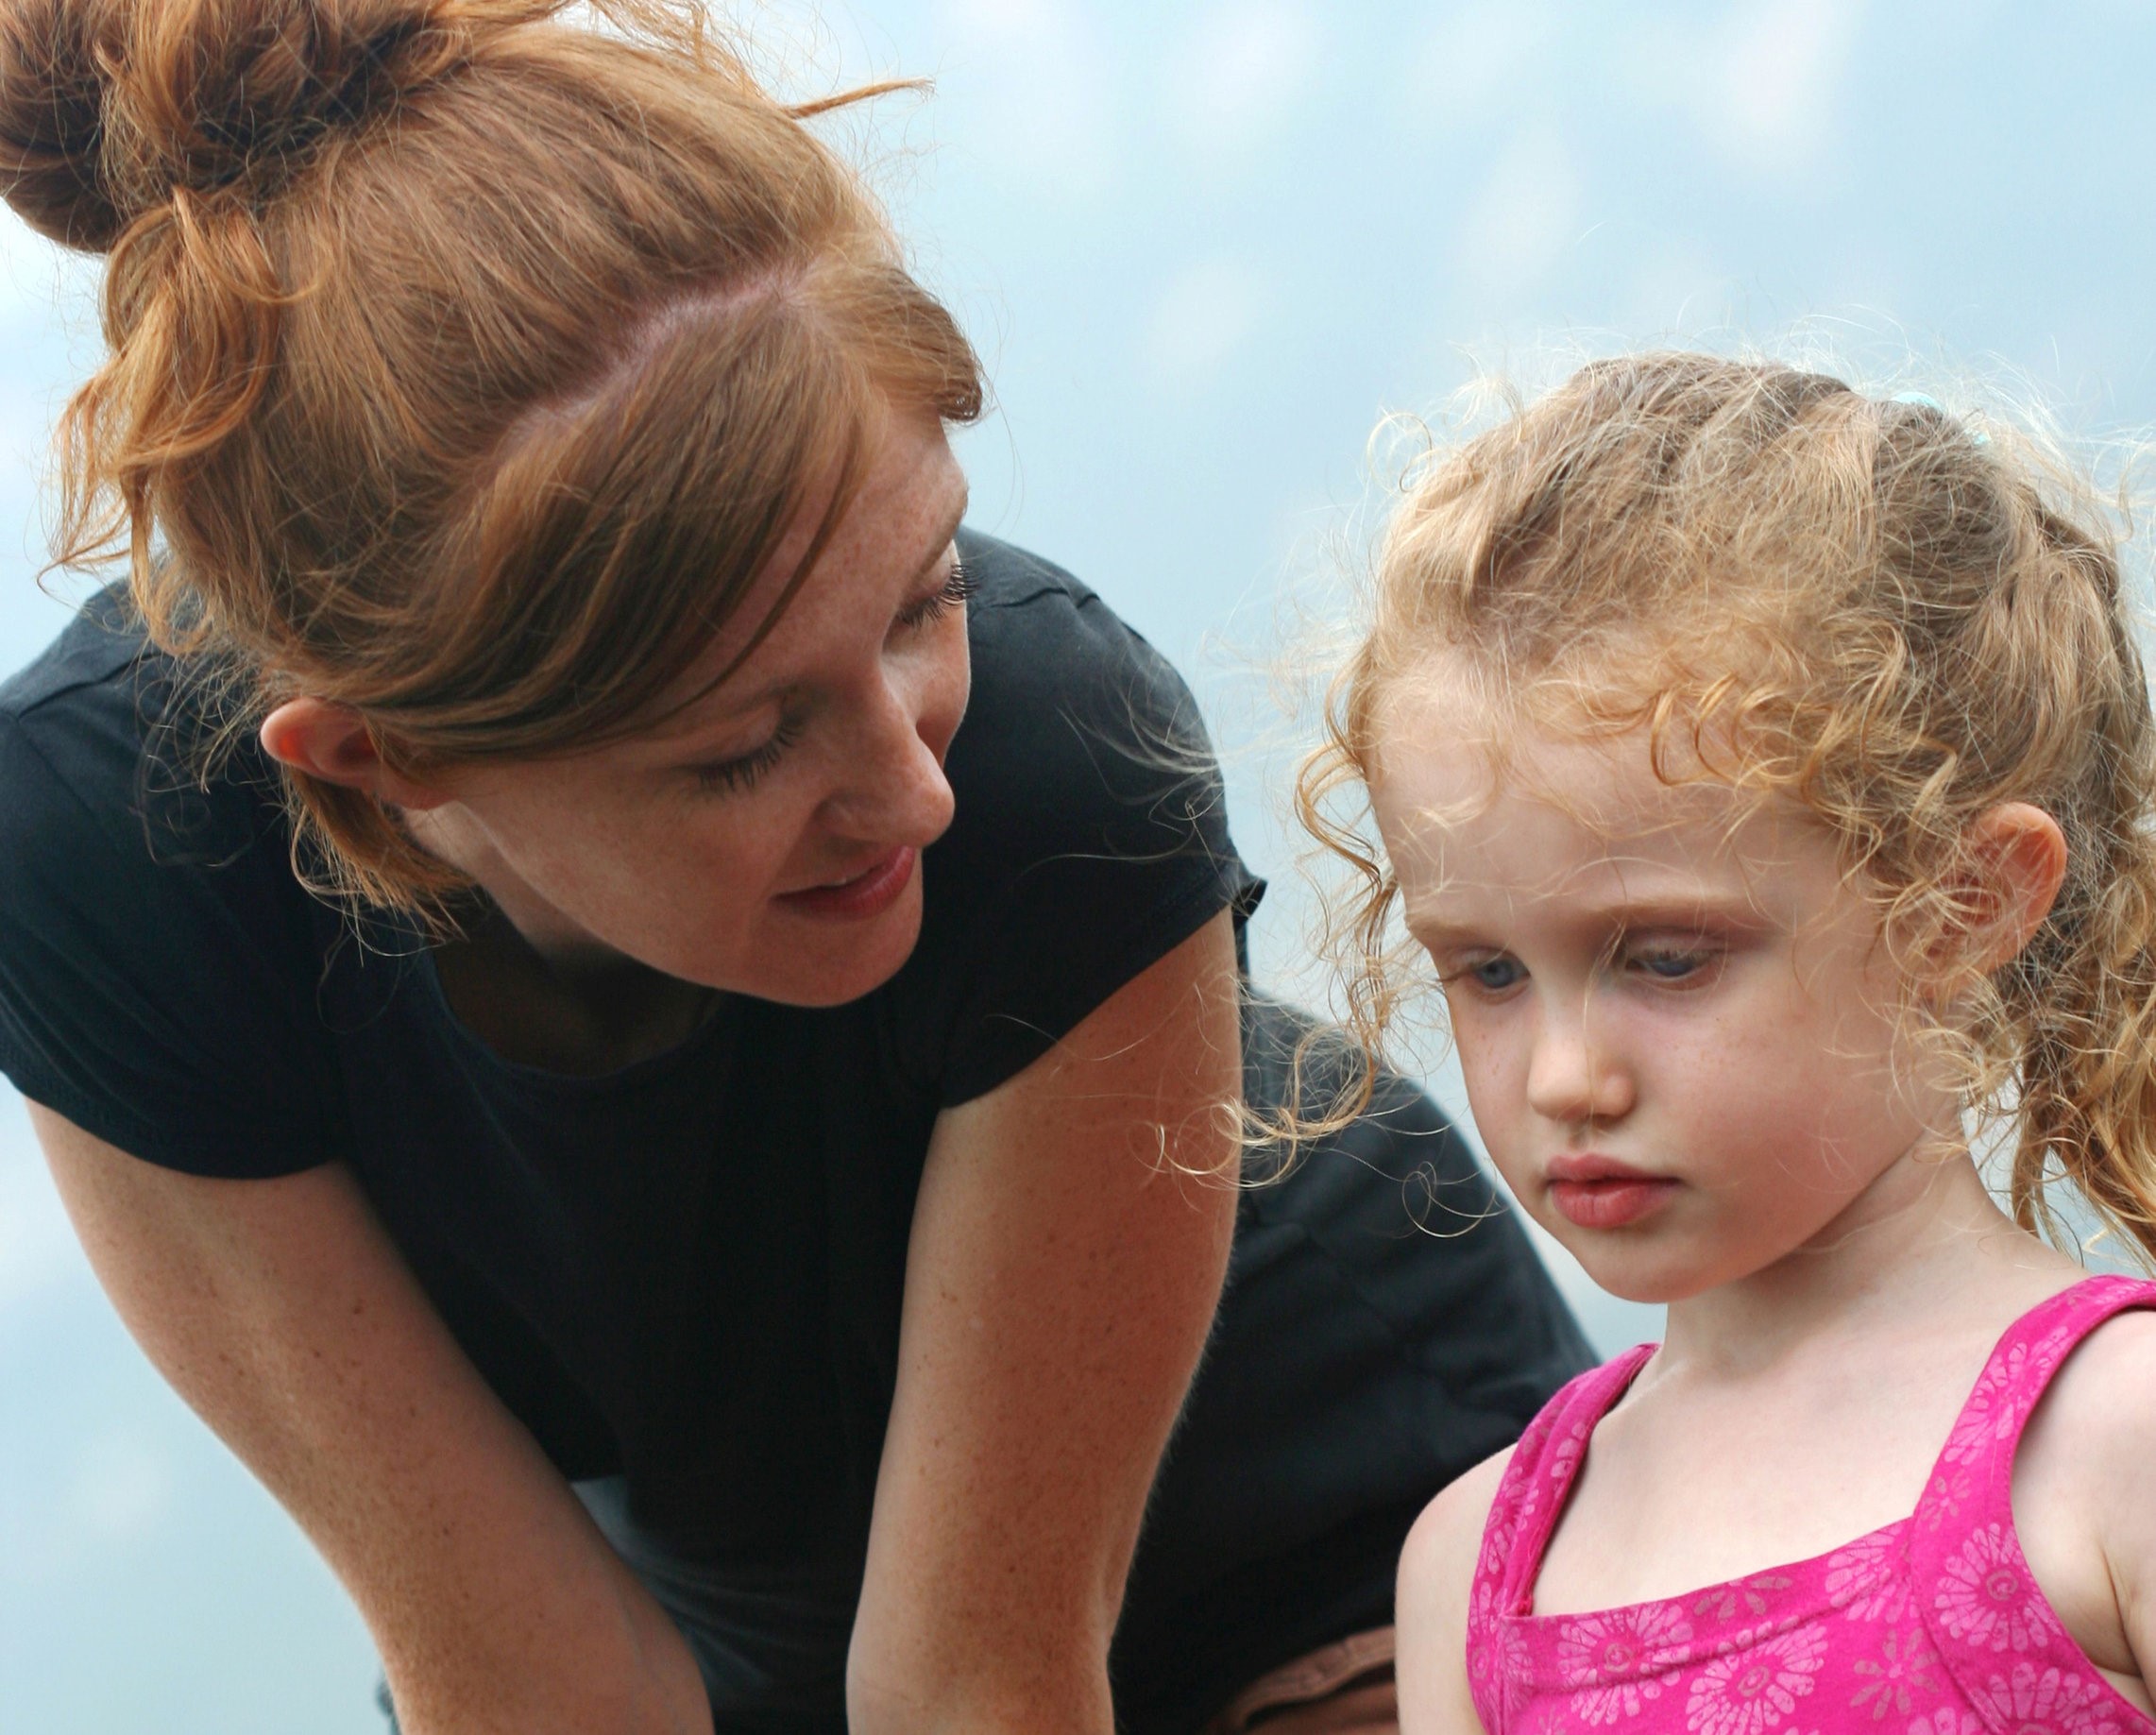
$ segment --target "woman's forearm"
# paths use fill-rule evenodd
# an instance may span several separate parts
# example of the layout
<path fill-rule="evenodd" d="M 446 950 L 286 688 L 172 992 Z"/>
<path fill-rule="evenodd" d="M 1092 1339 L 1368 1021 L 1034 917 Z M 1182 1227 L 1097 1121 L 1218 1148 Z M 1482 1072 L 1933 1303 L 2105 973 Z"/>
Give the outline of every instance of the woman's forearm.
<path fill-rule="evenodd" d="M 865 1582 L 848 1668 L 854 1727 L 907 1735 L 937 1729 L 1111 1735 L 1106 1658 L 1150 1484 L 1205 1342 L 1232 1238 L 1236 1201 L 1232 1105 L 1241 1084 L 1238 987 L 1231 924 L 1225 913 L 1120 990 L 1033 1066 L 990 1095 L 944 1113 L 931 1145 L 909 1246 L 898 1385 L 877 1485 Z"/>
<path fill-rule="evenodd" d="M 710 1712 L 687 1643 L 602 1537 L 566 1483 L 471 1368 L 410 1275 L 348 1173 L 328 1166 L 268 1181 L 207 1180 L 143 1164 L 41 1107 L 32 1118 L 85 1250 L 122 1318 L 159 1370 L 278 1498 L 338 1574 L 372 1633 L 408 1735 L 711 1735 Z"/>

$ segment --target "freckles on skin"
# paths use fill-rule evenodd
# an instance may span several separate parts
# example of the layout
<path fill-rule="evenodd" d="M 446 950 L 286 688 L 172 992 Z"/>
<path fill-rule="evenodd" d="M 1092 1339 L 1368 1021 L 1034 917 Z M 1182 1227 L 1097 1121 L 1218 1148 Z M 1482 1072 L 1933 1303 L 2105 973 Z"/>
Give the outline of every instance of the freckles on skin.
<path fill-rule="evenodd" d="M 1475 1121 L 1494 1163 L 1520 1200 L 1606 1287 L 1639 1300 L 1672 1300 L 1765 1267 L 1816 1238 L 1932 1131 L 1957 1125 L 1952 1096 L 1913 1084 L 1899 988 L 1869 902 L 1844 881 L 1831 837 L 1793 804 L 1748 808 L 1718 783 L 1664 784 L 1640 737 L 1585 740 L 1524 730 L 1498 744 L 1492 713 L 1440 665 L 1399 686 L 1377 709 L 1370 798 L 1410 928 L 1439 974 Z M 1653 1208 L 1632 1217 L 1570 1221 L 1559 1202 L 1619 1197 L 1630 1173 L 1642 1178 Z M 1582 1163 L 1623 1170 L 1580 1180 Z"/>
<path fill-rule="evenodd" d="M 786 904 L 788 895 L 852 879 L 927 846 L 948 825 L 954 806 L 942 763 L 965 708 L 970 681 L 964 607 L 937 600 L 949 587 L 951 541 L 965 504 L 966 485 L 939 423 L 895 416 L 884 426 L 859 487 L 808 577 L 754 651 L 741 652 L 789 584 L 820 515 L 812 504 L 683 686 L 688 705 L 643 734 L 565 759 L 474 769 L 425 820 L 428 845 L 473 876 L 538 952 L 558 959 L 619 957 L 690 983 L 795 1004 L 834 1004 L 869 992 L 902 965 L 918 937 L 921 909 L 918 865 L 895 900 L 857 920 L 832 919 Z M 752 778 L 712 784 L 699 769 L 755 756 L 785 727 L 788 737 Z"/>

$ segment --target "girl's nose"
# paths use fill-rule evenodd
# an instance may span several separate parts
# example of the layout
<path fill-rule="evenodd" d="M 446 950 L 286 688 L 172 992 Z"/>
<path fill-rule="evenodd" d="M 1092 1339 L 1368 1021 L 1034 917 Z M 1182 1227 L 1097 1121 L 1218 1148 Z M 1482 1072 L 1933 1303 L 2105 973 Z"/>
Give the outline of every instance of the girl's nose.
<path fill-rule="evenodd" d="M 1537 1032 L 1528 1076 L 1527 1096 L 1530 1108 L 1541 1117 L 1569 1126 L 1590 1121 L 1616 1121 L 1630 1111 L 1636 1097 L 1631 1070 L 1604 1045 L 1597 1043 L 1578 1008 L 1566 1013 L 1545 1017 Z"/>

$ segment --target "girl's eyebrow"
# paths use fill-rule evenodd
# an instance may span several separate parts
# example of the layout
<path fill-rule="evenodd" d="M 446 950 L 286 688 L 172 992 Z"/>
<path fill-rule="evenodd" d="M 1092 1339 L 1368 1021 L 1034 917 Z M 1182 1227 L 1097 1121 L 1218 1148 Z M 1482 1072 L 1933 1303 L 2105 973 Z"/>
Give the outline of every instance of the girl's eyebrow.
<path fill-rule="evenodd" d="M 1709 922 L 1758 927 L 1770 919 L 1755 896 L 1738 894 L 1703 893 L 1696 895 L 1659 895 L 1633 898 L 1585 899 L 1570 910 L 1584 923 L 1619 927 L 1679 927 Z"/>
<path fill-rule="evenodd" d="M 1565 901 L 1554 917 L 1565 925 L 1595 931 L 1661 927 L 1682 928 L 1708 925 L 1753 929 L 1772 926 L 1773 919 L 1753 897 L 1706 893 L 1694 896 L 1656 895 L 1638 898 L 1615 897 Z M 1486 944 L 1497 923 L 1418 918 L 1410 912 L 1406 925 L 1415 938 L 1426 946 Z M 1549 921 L 1551 913 L 1531 909 L 1511 914 L 1509 923 Z"/>

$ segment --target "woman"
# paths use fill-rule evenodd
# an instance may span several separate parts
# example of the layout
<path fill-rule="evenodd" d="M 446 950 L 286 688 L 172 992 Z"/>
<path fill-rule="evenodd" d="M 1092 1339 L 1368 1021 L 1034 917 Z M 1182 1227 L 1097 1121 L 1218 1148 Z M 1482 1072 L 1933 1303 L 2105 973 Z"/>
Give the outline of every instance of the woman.
<path fill-rule="evenodd" d="M 1203 739 L 1175 675 L 1067 574 L 960 528 L 965 488 L 944 434 L 980 410 L 976 361 L 841 165 L 686 19 L 623 11 L 606 32 L 568 28 L 547 0 L 5 0 L 0 36 L 0 174 L 13 207 L 56 240 L 108 252 L 108 364 L 69 408 L 65 554 L 125 548 L 129 574 L 0 695 L 0 1044 L 100 1278 L 152 1359 L 309 1531 L 367 1618 L 405 1731 L 1184 1728 L 1384 1715 L 1391 1562 L 1432 1489 L 1510 1437 L 1584 1352 L 1515 1230 L 1494 1221 L 1437 1243 L 1409 1234 L 1401 1187 L 1426 1177 L 1469 1223 L 1487 1196 L 1433 1109 L 1404 1087 L 1283 1184 L 1244 1199 L 1229 1187 L 1236 1089 L 1277 1101 L 1297 1027 L 1273 1008 L 1239 1013 L 1235 927 L 1259 893 L 1229 842 Z"/>

